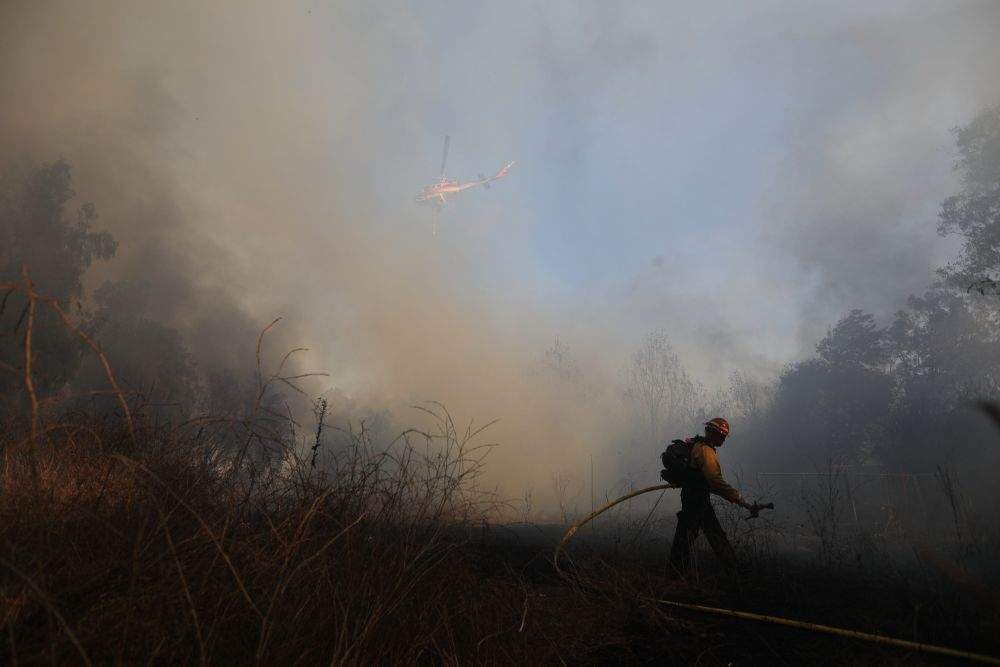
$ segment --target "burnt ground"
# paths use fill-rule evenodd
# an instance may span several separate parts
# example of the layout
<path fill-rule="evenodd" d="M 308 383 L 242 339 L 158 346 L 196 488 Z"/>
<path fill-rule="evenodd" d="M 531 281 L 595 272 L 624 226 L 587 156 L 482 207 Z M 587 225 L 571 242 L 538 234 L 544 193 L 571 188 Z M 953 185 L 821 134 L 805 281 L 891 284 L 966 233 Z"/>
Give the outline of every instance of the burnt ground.
<path fill-rule="evenodd" d="M 486 580 L 499 578 L 522 588 L 525 607 L 511 617 L 510 636 L 531 625 L 552 641 L 546 657 L 567 664 L 661 664 L 673 662 L 708 665 L 797 664 L 963 664 L 960 660 L 792 628 L 667 607 L 652 601 L 659 598 L 784 617 L 996 656 L 1000 656 L 999 607 L 971 597 L 940 573 L 885 564 L 877 569 L 866 563 L 823 564 L 799 557 L 770 555 L 748 563 L 742 574 L 734 578 L 719 570 L 705 544 L 698 556 L 698 571 L 683 579 L 669 571 L 662 542 L 627 551 L 613 541 L 583 540 L 566 548 L 569 555 L 560 561 L 567 578 L 560 577 L 552 563 L 553 548 L 563 533 L 561 526 L 525 526 L 487 530 L 466 546 L 479 574 Z"/>
<path fill-rule="evenodd" d="M 669 607 L 656 601 L 666 599 L 792 618 L 1000 656 L 996 590 L 973 580 L 946 551 L 905 559 L 903 550 L 781 552 L 781 536 L 765 525 L 733 531 L 747 567 L 738 578 L 719 571 L 711 555 L 698 551 L 697 568 L 683 579 L 668 570 L 669 512 L 649 524 L 620 516 L 582 531 L 566 549 L 561 577 L 551 559 L 564 527 L 540 525 L 500 526 L 469 522 L 466 504 L 454 502 L 448 478 L 433 467 L 423 476 L 382 474 L 383 458 L 364 459 L 324 487 L 300 478 L 252 477 L 254 496 L 237 475 L 223 476 L 192 458 L 190 444 L 167 439 L 161 446 L 151 433 L 136 452 L 126 435 L 113 430 L 101 448 L 69 443 L 39 457 L 10 455 L 0 489 L 0 662 L 7 664 L 557 664 L 576 665 L 637 664 L 741 665 L 768 664 L 959 664 L 956 660 L 794 629 Z M 439 509 L 455 505 L 455 516 Z"/>

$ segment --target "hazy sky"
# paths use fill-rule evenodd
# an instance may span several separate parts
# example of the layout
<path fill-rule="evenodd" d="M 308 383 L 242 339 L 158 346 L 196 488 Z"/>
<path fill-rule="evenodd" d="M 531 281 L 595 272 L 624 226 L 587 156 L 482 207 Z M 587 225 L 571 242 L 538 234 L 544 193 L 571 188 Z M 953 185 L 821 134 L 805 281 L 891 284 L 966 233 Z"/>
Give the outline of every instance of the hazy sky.
<path fill-rule="evenodd" d="M 93 201 L 121 243 L 119 257 L 91 279 L 138 274 L 161 280 L 157 303 L 173 322 L 225 348 L 227 327 L 217 308 L 238 308 L 262 324 L 284 314 L 297 342 L 314 349 L 310 364 L 333 373 L 332 385 L 402 400 L 437 398 L 480 420 L 501 416 L 516 459 L 538 451 L 542 467 L 555 465 L 582 435 L 604 443 L 618 426 L 525 384 L 525 372 L 558 334 L 596 383 L 612 386 L 635 343 L 655 326 L 665 328 L 698 378 L 715 386 L 735 367 L 766 376 L 806 354 L 845 310 L 858 306 L 888 316 L 929 283 L 956 246 L 935 234 L 937 206 L 954 188 L 952 127 L 966 123 L 984 106 L 1000 103 L 1000 2 L 608 2 L 36 2 L 8 0 L 0 11 L 0 157 L 66 158 L 74 167 L 80 201 Z M 431 211 L 413 203 L 419 189 L 436 178 L 444 135 L 452 136 L 448 175 L 467 180 L 516 159 L 509 177 L 489 190 L 465 191 L 443 213 L 434 237 Z"/>
<path fill-rule="evenodd" d="M 838 315 L 855 306 L 889 314 L 932 279 L 931 269 L 948 258 L 955 246 L 934 234 L 939 201 L 953 189 L 951 127 L 966 122 L 981 106 L 999 102 L 1000 8 L 994 3 L 840 3 L 835 6 L 771 3 L 630 4 L 626 10 L 601 3 L 526 3 L 379 5 L 358 9 L 306 9 L 319 25 L 350 26 L 352 43 L 343 44 L 339 27 L 324 31 L 334 60 L 346 51 L 366 54 L 336 72 L 374 98 L 359 137 L 335 126 L 331 154 L 348 145 L 363 184 L 400 223 L 427 227 L 426 216 L 406 209 L 413 187 L 435 173 L 443 134 L 453 135 L 449 174 L 467 178 L 514 158 L 519 161 L 509 180 L 488 193 L 471 192 L 449 210 L 437 247 L 475 265 L 461 275 L 462 289 L 482 288 L 485 299 L 519 292 L 578 324 L 584 322 L 630 342 L 653 326 L 665 326 L 693 358 L 703 355 L 702 371 L 742 365 L 771 368 L 807 352 Z M 332 91 L 334 107 L 357 103 L 338 99 Z M 368 203 L 356 201 L 361 217 Z"/>

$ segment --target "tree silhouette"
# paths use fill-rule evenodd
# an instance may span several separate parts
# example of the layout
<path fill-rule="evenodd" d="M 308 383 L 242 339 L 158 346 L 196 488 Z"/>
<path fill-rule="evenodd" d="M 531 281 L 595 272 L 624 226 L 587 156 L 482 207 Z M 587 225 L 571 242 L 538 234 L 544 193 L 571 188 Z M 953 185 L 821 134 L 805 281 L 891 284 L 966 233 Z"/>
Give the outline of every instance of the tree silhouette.
<path fill-rule="evenodd" d="M 644 437 L 650 445 L 657 447 L 661 445 L 667 432 L 685 432 L 694 427 L 704 403 L 704 389 L 686 373 L 664 330 L 656 330 L 647 335 L 632 357 L 624 372 L 625 387 L 623 395 L 627 403 L 637 410 L 644 425 Z"/>
<path fill-rule="evenodd" d="M 93 204 L 84 204 L 77 210 L 75 220 L 66 212 L 75 194 L 72 189 L 70 167 L 63 160 L 38 167 L 23 163 L 7 167 L 0 175 L 0 282 L 20 282 L 22 266 L 27 267 L 36 290 L 43 295 L 65 302 L 78 299 L 82 293 L 82 276 L 93 261 L 110 259 L 115 253 L 116 243 L 110 234 L 93 230 L 98 216 Z M 56 321 L 56 316 L 47 309 L 38 311 L 33 338 L 33 365 L 37 379 L 36 390 L 40 398 L 58 391 L 75 372 L 79 364 L 81 350 L 79 340 Z M 24 316 L 27 301 L 21 293 L 0 296 L 0 362 L 19 368 L 24 362 L 22 347 Z M 21 392 L 21 380 L 9 374 L 0 375 L 0 397 L 8 398 Z"/>
<path fill-rule="evenodd" d="M 989 424 L 972 409 L 978 402 L 1000 400 L 1000 302 L 995 295 L 1000 272 L 1000 106 L 983 111 L 967 125 L 954 131 L 960 156 L 956 166 L 961 175 L 961 190 L 943 202 L 938 219 L 939 234 L 958 234 L 965 240 L 956 259 L 938 272 L 941 277 L 922 297 L 910 296 L 906 307 L 886 327 L 879 327 L 871 315 L 855 310 L 841 319 L 818 345 L 814 357 L 788 367 L 776 383 L 774 405 L 754 435 L 752 447 L 761 466 L 797 468 L 833 457 L 844 463 L 879 463 L 891 469 L 927 472 L 938 465 L 964 460 L 977 463 L 971 470 L 986 474 L 986 461 L 1000 458 L 995 448 L 983 446 L 993 437 Z"/>
<path fill-rule="evenodd" d="M 189 416 L 199 401 L 201 389 L 195 364 L 184 344 L 180 332 L 153 319 L 151 293 L 151 285 L 146 281 L 106 282 L 93 293 L 94 312 L 87 323 L 89 333 L 101 341 L 121 387 L 140 395 L 152 414 L 170 419 L 183 419 Z M 92 358 L 86 356 L 71 383 L 75 394 L 84 394 L 101 388 L 103 381 L 101 370 Z M 98 412 L 117 409 L 108 396 L 95 396 L 86 400 L 87 407 Z"/>
<path fill-rule="evenodd" d="M 956 166 L 961 175 L 962 190 L 943 202 L 939 216 L 938 230 L 942 235 L 959 234 L 965 239 L 958 259 L 940 271 L 949 284 L 960 289 L 967 289 L 972 285 L 997 279 L 1000 274 L 1000 105 L 983 111 L 966 126 L 953 130 L 960 156 Z"/>

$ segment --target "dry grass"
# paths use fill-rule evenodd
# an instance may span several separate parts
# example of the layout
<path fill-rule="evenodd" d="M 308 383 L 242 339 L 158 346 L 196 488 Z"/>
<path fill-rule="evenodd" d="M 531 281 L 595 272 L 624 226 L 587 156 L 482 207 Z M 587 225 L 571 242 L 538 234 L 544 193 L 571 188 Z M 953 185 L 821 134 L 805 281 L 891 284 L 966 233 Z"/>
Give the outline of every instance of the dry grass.
<path fill-rule="evenodd" d="M 458 430 L 442 407 L 427 407 L 435 430 L 405 432 L 386 446 L 377 447 L 364 430 L 351 434 L 348 447 L 328 454 L 317 470 L 290 448 L 266 467 L 246 452 L 215 452 L 212 442 L 182 435 L 185 429 L 155 428 L 136 418 L 137 447 L 120 422 L 80 421 L 50 432 L 48 440 L 30 447 L 22 438 L 7 438 L 0 490 L 0 658 L 9 664 L 150 662 L 217 664 L 603 663 L 608 656 L 632 655 L 634 650 L 691 657 L 691 647 L 643 643 L 649 628 L 684 628 L 691 624 L 648 610 L 636 611 L 635 571 L 627 568 L 598 592 L 563 584 L 550 569 L 548 548 L 522 547 L 488 526 L 499 506 L 495 497 L 476 488 L 486 448 L 475 444 L 476 430 Z M 238 471 L 231 464 L 238 455 L 244 463 Z"/>
<path fill-rule="evenodd" d="M 296 349 L 286 354 L 272 374 L 261 371 L 260 342 L 276 320 L 263 330 L 257 346 L 257 393 L 245 419 L 202 416 L 177 425 L 152 424 L 125 397 L 100 346 L 66 315 L 63 305 L 36 292 L 25 267 L 21 282 L 0 284 L 0 290 L 22 292 L 26 301 L 20 365 L 0 368 L 21 378 L 25 400 L 10 400 L 0 437 L 0 628 L 7 663 L 63 662 L 342 663 L 454 662 L 472 656 L 485 661 L 515 660 L 518 648 L 497 640 L 510 634 L 511 618 L 520 618 L 515 635 L 527 639 L 525 587 L 509 576 L 482 577 L 469 549 L 469 533 L 489 519 L 497 500 L 476 487 L 487 448 L 475 442 L 483 429 L 459 431 L 442 405 L 420 406 L 434 428 L 429 431 L 408 430 L 389 443 L 376 443 L 365 429 L 348 433 L 341 451 L 319 452 L 323 413 L 308 462 L 288 418 L 267 408 L 267 396 L 277 384 L 298 391 L 296 381 L 307 375 L 289 375 L 283 370 Z M 117 397 L 121 419 L 101 420 L 87 414 L 65 414 L 55 402 L 37 397 L 33 366 L 36 303 L 47 307 L 97 355 L 107 374 L 108 393 Z"/>
<path fill-rule="evenodd" d="M 682 582 L 667 570 L 663 552 L 639 546 L 605 551 L 574 547 L 571 583 L 559 580 L 551 569 L 549 548 L 523 545 L 486 525 L 497 508 L 496 499 L 476 488 L 484 450 L 476 448 L 473 431 L 458 432 L 445 411 L 433 408 L 434 431 L 410 431 L 379 448 L 362 429 L 316 469 L 289 450 L 266 466 L 244 452 L 241 470 L 231 468 L 233 454 L 215 451 L 211 442 L 136 420 L 137 448 L 121 423 L 84 422 L 58 429 L 31 450 L 9 438 L 0 491 L 0 659 L 12 664 L 45 662 L 245 664 L 550 663 L 598 664 L 674 660 L 692 664 L 905 661 L 913 656 L 752 624 L 714 620 L 657 607 L 648 600 L 661 597 L 703 601 L 972 648 L 992 649 L 990 620 L 974 600 L 965 600 L 929 577 L 920 580 L 887 570 L 862 573 L 757 552 L 761 560 L 747 578 L 733 583 L 705 560 L 696 577 Z M 29 473 L 29 457 L 36 458 L 37 478 Z"/>
<path fill-rule="evenodd" d="M 364 428 L 344 433 L 336 452 L 321 446 L 326 409 L 319 405 L 317 431 L 309 437 L 294 436 L 287 418 L 269 411 L 264 399 L 273 385 L 293 386 L 298 377 L 282 374 L 290 352 L 272 373 L 259 372 L 256 400 L 245 419 L 202 416 L 180 425 L 153 424 L 127 402 L 97 344 L 88 345 L 103 361 L 123 418 L 103 421 L 85 414 L 65 414 L 33 395 L 29 326 L 24 367 L 3 369 L 25 377 L 24 413 L 7 417 L 0 438 L 0 659 L 6 663 L 393 664 L 405 663 L 594 664 L 674 661 L 695 664 L 908 661 L 912 656 L 750 624 L 693 617 L 649 603 L 656 598 L 691 599 L 887 632 L 899 636 L 995 651 L 996 621 L 982 601 L 969 601 L 928 578 L 917 582 L 889 569 L 865 571 L 782 560 L 767 541 L 767 531 L 737 530 L 740 549 L 757 563 L 741 581 L 724 578 L 708 564 L 685 582 L 668 571 L 663 552 L 643 535 L 672 528 L 653 508 L 636 519 L 623 514 L 604 528 L 613 537 L 611 550 L 575 549 L 571 583 L 559 579 L 551 568 L 549 545 L 524 545 L 490 525 L 512 510 L 477 485 L 489 445 L 479 444 L 483 429 L 459 429 L 442 405 L 420 406 L 431 428 L 407 431 L 383 443 Z M 34 293 L 25 273 L 29 302 L 59 306 Z M 736 515 L 724 517 L 731 529 L 741 525 Z"/>
<path fill-rule="evenodd" d="M 503 609 L 523 606 L 524 594 L 516 587 L 491 585 L 478 577 L 464 550 L 468 528 L 484 517 L 493 501 L 473 488 L 480 460 L 472 443 L 456 439 L 449 417 L 439 412 L 440 433 L 406 433 L 387 450 L 375 453 L 361 436 L 321 477 L 292 454 L 266 468 L 248 465 L 236 473 L 217 452 L 206 456 L 207 443 L 137 425 L 138 449 L 120 424 L 85 424 L 99 439 L 71 443 L 67 434 L 30 449 L 7 440 L 0 501 L 0 613 L 10 662 L 59 661 L 145 661 L 153 657 L 172 662 L 331 662 L 344 663 L 411 662 L 426 658 L 449 661 L 461 654 L 491 655 L 489 636 L 509 626 Z"/>

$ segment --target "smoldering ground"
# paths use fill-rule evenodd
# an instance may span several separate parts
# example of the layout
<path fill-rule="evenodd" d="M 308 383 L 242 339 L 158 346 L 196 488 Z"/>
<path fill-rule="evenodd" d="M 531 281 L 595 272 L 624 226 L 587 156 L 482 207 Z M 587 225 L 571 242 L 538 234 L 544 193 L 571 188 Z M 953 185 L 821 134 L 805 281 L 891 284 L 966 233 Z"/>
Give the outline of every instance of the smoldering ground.
<path fill-rule="evenodd" d="M 251 364 L 256 333 L 275 316 L 286 318 L 270 343 L 272 352 L 306 345 L 301 367 L 333 374 L 315 393 L 334 387 L 373 406 L 388 406 L 405 422 L 405 404 L 433 398 L 447 405 L 460 421 L 501 419 L 486 437 L 502 444 L 491 457 L 488 478 L 513 496 L 530 487 L 543 496 L 555 471 L 584 479 L 593 454 L 604 481 L 623 479 L 620 451 L 639 443 L 621 398 L 622 368 L 650 329 L 665 327 L 686 367 L 712 390 L 735 368 L 765 379 L 805 355 L 844 309 L 861 305 L 886 316 L 929 281 L 947 253 L 933 233 L 933 210 L 952 187 L 949 127 L 964 122 L 997 93 L 993 72 L 1000 52 L 987 28 L 998 20 L 992 3 L 845 5 L 810 14 L 776 2 L 750 10 L 735 4 L 679 9 L 526 3 L 476 8 L 244 3 L 99 4 L 11 2 L 2 10 L 4 104 L 0 105 L 0 139 L 5 159 L 40 163 L 64 157 L 72 166 L 79 201 L 92 201 L 120 245 L 114 261 L 93 266 L 85 279 L 92 290 L 108 279 L 143 281 L 146 314 L 180 330 L 191 353 L 203 367 Z M 473 192 L 441 213 L 439 235 L 431 235 L 431 212 L 414 207 L 411 195 L 435 176 L 441 138 L 453 135 L 449 172 L 461 178 L 518 159 L 510 178 L 488 192 Z M 557 336 L 568 345 L 578 374 L 570 379 L 545 371 L 545 353 Z M 869 196 L 849 198 L 861 173 Z M 667 258 L 651 271 L 651 256 Z"/>

